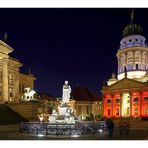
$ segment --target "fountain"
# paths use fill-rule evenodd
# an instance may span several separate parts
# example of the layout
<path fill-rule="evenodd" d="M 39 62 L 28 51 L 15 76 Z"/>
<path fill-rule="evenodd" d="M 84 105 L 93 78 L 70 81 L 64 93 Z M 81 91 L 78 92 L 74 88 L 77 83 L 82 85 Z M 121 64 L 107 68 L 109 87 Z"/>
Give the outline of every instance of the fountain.
<path fill-rule="evenodd" d="M 58 123 L 71 124 L 75 124 L 76 122 L 80 122 L 80 120 L 77 116 L 76 118 L 75 111 L 68 105 L 70 98 L 71 88 L 69 84 L 68 86 L 68 81 L 65 81 L 65 84 L 63 86 L 63 92 L 61 105 L 58 107 L 58 111 L 54 110 L 53 110 L 52 114 L 49 118 L 49 122 L 52 123 Z"/>
<path fill-rule="evenodd" d="M 71 108 L 68 104 L 70 99 L 71 88 L 69 84 L 68 86 L 68 81 L 65 81 L 64 85 L 63 86 L 63 92 L 61 104 L 59 105 L 57 110 L 53 110 L 52 113 L 49 118 L 49 122 L 43 122 L 43 117 L 41 116 L 39 116 L 40 122 L 24 122 L 20 124 L 20 132 L 24 134 L 38 135 L 51 136 L 60 136 L 58 135 L 67 136 L 77 137 L 80 135 L 92 134 L 101 133 L 107 130 L 107 127 L 105 121 L 95 122 L 84 122 L 80 120 L 81 119 L 77 117 L 76 114 L 75 110 Z"/>

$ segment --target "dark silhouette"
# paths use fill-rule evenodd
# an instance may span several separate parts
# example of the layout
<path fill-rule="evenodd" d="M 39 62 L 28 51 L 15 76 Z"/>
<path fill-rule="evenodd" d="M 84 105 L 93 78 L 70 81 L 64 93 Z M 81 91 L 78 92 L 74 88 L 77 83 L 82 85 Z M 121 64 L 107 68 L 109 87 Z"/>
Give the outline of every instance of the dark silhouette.
<path fill-rule="evenodd" d="M 112 119 L 107 119 L 107 121 L 106 121 L 109 134 L 109 139 L 111 139 L 113 135 L 114 128 L 114 124 Z"/>

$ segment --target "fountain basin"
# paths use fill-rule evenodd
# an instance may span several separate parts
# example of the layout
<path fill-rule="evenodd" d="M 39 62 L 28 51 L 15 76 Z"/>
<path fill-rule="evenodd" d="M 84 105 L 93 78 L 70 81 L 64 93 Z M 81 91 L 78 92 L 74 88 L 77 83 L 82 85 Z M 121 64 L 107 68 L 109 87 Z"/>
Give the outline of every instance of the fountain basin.
<path fill-rule="evenodd" d="M 20 133 L 35 135 L 37 136 L 40 135 L 49 136 L 47 135 L 64 136 L 82 135 L 91 134 L 95 134 L 99 133 L 100 134 L 107 131 L 107 127 L 105 121 L 101 121 L 97 122 L 85 122 L 73 124 L 65 124 L 63 123 L 51 124 L 47 122 L 22 122 L 20 125 Z"/>

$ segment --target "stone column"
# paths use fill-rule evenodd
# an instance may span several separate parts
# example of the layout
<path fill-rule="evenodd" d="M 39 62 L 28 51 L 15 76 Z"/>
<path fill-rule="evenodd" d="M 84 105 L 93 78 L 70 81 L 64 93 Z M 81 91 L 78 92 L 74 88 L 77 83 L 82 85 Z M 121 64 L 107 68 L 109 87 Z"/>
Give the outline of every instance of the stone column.
<path fill-rule="evenodd" d="M 141 57 L 140 58 L 141 62 L 140 66 L 141 64 L 140 69 L 141 70 L 143 70 L 142 57 L 143 51 L 140 51 L 140 55 Z"/>
<path fill-rule="evenodd" d="M 133 69 L 137 68 L 135 66 L 135 51 L 133 51 L 133 65 L 132 63 L 133 68 L 131 69 Z"/>
<path fill-rule="evenodd" d="M 120 93 L 120 117 L 122 117 L 122 93 Z"/>
<path fill-rule="evenodd" d="M 17 73 L 16 72 L 14 82 L 14 86 L 13 93 L 14 91 L 13 96 L 14 102 L 19 102 L 19 98 L 20 100 L 19 95 L 19 74 Z"/>
<path fill-rule="evenodd" d="M 120 61 L 119 63 L 119 57 L 118 59 L 118 75 L 120 72 L 120 63 L 119 65 Z"/>
<path fill-rule="evenodd" d="M 2 98 L 3 102 L 8 102 L 9 99 L 7 98 L 9 97 L 8 92 L 9 94 L 8 85 L 8 59 L 4 58 L 6 59 L 3 59 L 2 74 Z"/>
<path fill-rule="evenodd" d="M 140 116 L 142 116 L 142 92 L 140 92 Z"/>
<path fill-rule="evenodd" d="M 132 94 L 134 93 L 131 92 L 129 93 L 130 97 L 130 117 L 132 117 L 132 107 L 133 103 Z"/>
<path fill-rule="evenodd" d="M 114 114 L 114 95 L 111 95 L 111 102 L 112 114 L 112 118 Z"/>
<path fill-rule="evenodd" d="M 122 63 L 120 58 L 118 59 L 119 61 L 119 73 L 121 73 L 122 67 Z"/>

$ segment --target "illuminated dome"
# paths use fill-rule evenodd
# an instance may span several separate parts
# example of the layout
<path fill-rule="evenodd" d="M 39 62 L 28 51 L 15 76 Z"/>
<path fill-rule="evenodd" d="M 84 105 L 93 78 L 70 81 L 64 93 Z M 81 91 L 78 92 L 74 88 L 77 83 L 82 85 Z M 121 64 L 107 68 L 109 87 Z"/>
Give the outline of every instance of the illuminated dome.
<path fill-rule="evenodd" d="M 141 26 L 136 24 L 133 20 L 134 20 L 133 12 L 132 11 L 131 18 L 131 22 L 124 28 L 123 33 L 123 37 L 121 41 L 120 42 L 120 49 L 124 49 L 130 47 L 145 47 L 147 46 L 145 42 L 146 39 L 145 38 L 143 35 L 143 30 Z"/>
<path fill-rule="evenodd" d="M 124 73 L 126 67 L 127 73 L 127 77 L 131 79 L 142 79 L 145 75 L 148 68 L 148 48 L 147 46 L 145 37 L 143 35 L 142 30 L 143 30 L 141 26 L 134 23 L 133 18 L 134 20 L 133 11 L 131 14 L 131 22 L 124 28 L 123 33 L 123 37 L 120 42 L 120 48 L 119 48 L 117 53 L 118 63 L 118 75 L 117 77 L 119 81 L 125 77 Z"/>

